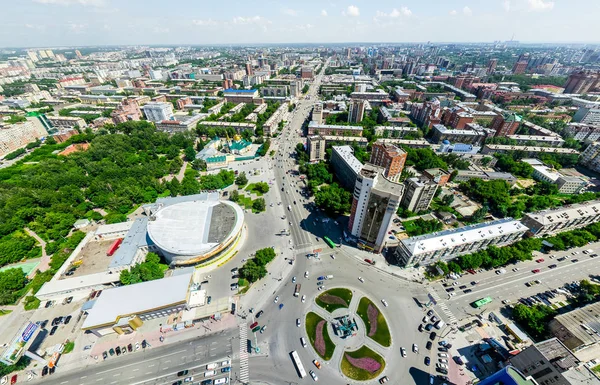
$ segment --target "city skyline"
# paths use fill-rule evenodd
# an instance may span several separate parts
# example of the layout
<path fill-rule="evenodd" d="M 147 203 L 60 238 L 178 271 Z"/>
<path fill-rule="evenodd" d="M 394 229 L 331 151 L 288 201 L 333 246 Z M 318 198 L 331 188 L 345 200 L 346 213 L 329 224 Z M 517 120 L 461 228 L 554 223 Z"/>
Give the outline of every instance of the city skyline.
<path fill-rule="evenodd" d="M 593 39 L 600 31 L 594 20 L 600 5 L 590 0 L 578 0 L 577 6 L 562 0 L 495 0 L 481 4 L 475 1 L 459 0 L 430 2 L 427 6 L 415 1 L 394 2 L 382 0 L 375 5 L 362 0 L 323 3 L 312 1 L 302 3 L 269 1 L 260 10 L 248 3 L 234 2 L 224 6 L 212 4 L 208 7 L 191 1 L 180 1 L 176 6 L 154 1 L 144 2 L 133 0 L 125 4 L 112 0 L 28 0 L 3 6 L 11 15 L 11 20 L 0 26 L 0 47 L 88 46 L 99 45 L 178 45 L 298 44 L 355 43 L 461 42 L 468 43 L 503 41 L 513 38 L 519 42 L 596 43 Z M 580 33 L 582 24 L 587 26 L 585 35 Z"/>

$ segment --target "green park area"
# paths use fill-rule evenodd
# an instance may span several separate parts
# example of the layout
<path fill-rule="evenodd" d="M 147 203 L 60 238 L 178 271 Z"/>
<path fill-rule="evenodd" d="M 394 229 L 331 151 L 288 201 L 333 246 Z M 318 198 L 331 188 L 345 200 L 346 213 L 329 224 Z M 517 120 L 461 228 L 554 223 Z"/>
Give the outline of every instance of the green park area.
<path fill-rule="evenodd" d="M 335 349 L 335 345 L 328 334 L 327 327 L 327 321 L 325 320 L 315 313 L 309 312 L 306 316 L 305 326 L 308 337 L 311 344 L 319 356 L 326 361 L 330 360 L 333 355 Z"/>
<path fill-rule="evenodd" d="M 360 301 L 357 309 L 357 313 L 362 320 L 366 327 L 365 334 L 370 338 L 381 345 L 387 347 L 391 346 L 391 335 L 385 318 L 381 312 L 373 302 L 365 296 Z"/>
<path fill-rule="evenodd" d="M 341 366 L 342 373 L 349 378 L 359 381 L 367 381 L 375 378 L 385 369 L 385 361 L 381 356 L 366 346 L 363 345 L 362 347 L 355 351 L 350 352 L 348 351 L 344 352 L 342 359 Z"/>
<path fill-rule="evenodd" d="M 316 303 L 321 307 L 331 313 L 335 310 L 341 308 L 348 308 L 350 304 L 352 297 L 352 291 L 348 289 L 344 288 L 336 288 L 325 291 L 316 298 Z"/>

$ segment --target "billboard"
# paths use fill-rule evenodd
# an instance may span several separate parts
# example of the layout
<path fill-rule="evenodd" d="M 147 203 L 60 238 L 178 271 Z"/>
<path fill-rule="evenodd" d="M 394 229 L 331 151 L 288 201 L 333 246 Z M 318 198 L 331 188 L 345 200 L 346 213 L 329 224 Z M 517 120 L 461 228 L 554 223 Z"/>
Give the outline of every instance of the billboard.
<path fill-rule="evenodd" d="M 0 357 L 0 362 L 1 362 L 7 365 L 14 365 L 21 357 L 24 353 L 26 349 L 25 348 L 27 344 L 31 339 L 35 333 L 38 328 L 37 324 L 30 322 L 28 322 L 17 334 Z"/>

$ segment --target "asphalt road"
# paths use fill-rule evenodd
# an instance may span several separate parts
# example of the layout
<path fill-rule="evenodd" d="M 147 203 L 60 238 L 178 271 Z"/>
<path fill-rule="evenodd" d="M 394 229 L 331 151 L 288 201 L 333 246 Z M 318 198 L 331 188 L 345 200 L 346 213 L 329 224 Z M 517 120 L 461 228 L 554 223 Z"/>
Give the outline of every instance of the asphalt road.
<path fill-rule="evenodd" d="M 517 302 L 519 298 L 530 296 L 551 289 L 558 288 L 568 282 L 577 281 L 588 278 L 590 274 L 600 274 L 600 267 L 597 262 L 599 257 L 591 259 L 589 255 L 583 254 L 583 250 L 592 249 L 596 253 L 600 253 L 600 243 L 595 243 L 581 248 L 577 248 L 565 251 L 548 254 L 534 253 L 534 260 L 522 262 L 506 267 L 506 274 L 496 274 L 495 270 L 481 272 L 474 275 L 466 274 L 458 280 L 460 285 L 453 286 L 457 294 L 449 298 L 445 288 L 440 284 L 433 285 L 439 297 L 446 301 L 448 308 L 458 319 L 481 312 L 472 308 L 470 304 L 478 299 L 490 296 L 495 300 L 481 310 L 492 311 L 503 306 L 502 301 L 509 300 L 513 303 Z M 462 285 L 467 285 L 473 292 L 466 294 L 457 288 Z M 528 287 L 524 283 L 540 279 L 541 284 Z M 559 262 L 558 259 L 567 255 L 570 258 Z M 540 269 L 540 273 L 532 273 L 533 269 Z M 471 281 L 479 281 L 475 286 L 471 286 Z M 545 261 L 538 263 L 534 261 L 541 258 Z M 547 266 L 556 264 L 556 268 L 550 268 Z M 580 252 L 576 255 L 572 255 L 573 252 Z M 519 271 L 512 271 L 515 267 Z M 550 255 L 554 256 L 551 260 Z"/>
<path fill-rule="evenodd" d="M 220 362 L 232 358 L 232 353 L 238 346 L 239 336 L 238 329 L 234 328 L 214 335 L 165 346 L 148 348 L 144 351 L 126 354 L 118 357 L 114 356 L 104 361 L 100 360 L 96 363 L 92 360 L 90 364 L 78 370 L 74 370 L 63 373 L 60 372 L 60 362 L 55 374 L 43 378 L 39 376 L 31 382 L 39 381 L 51 385 L 71 385 L 76 384 L 87 385 L 92 384 L 109 385 L 146 385 L 171 384 L 177 380 L 177 372 L 185 369 L 189 370 L 189 376 L 194 376 L 195 380 L 202 379 L 206 364 L 213 362 Z M 232 364 L 232 378 L 236 372 L 236 364 L 235 360 Z M 220 373 L 213 378 L 219 378 L 225 376 Z"/>

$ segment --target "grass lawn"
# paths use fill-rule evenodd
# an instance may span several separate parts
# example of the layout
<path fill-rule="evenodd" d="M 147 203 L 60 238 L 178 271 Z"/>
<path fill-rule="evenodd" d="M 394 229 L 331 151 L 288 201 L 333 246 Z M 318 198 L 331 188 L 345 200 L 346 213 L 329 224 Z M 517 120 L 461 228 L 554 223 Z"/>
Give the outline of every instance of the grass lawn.
<path fill-rule="evenodd" d="M 326 291 L 319 295 L 316 299 L 316 303 L 330 313 L 339 308 L 348 308 L 352 298 L 352 291 L 348 289 L 344 288 L 335 288 Z M 346 305 L 339 303 L 326 303 L 321 298 L 327 295 L 334 296 L 338 297 L 342 299 L 346 302 Z"/>
<path fill-rule="evenodd" d="M 597 365 L 593 367 L 592 366 L 591 370 L 596 373 L 599 374 L 600 374 L 600 365 Z"/>
<path fill-rule="evenodd" d="M 357 309 L 357 313 L 363 321 L 366 328 L 365 333 L 369 339 L 370 338 L 381 345 L 387 347 L 391 346 L 391 335 L 385 318 L 377 306 L 370 300 L 366 297 L 362 297 L 360 301 Z M 376 308 L 378 312 L 377 323 L 377 328 L 375 334 L 372 336 L 368 336 L 370 328 L 370 324 L 368 314 L 368 307 L 370 303 Z"/>
<path fill-rule="evenodd" d="M 71 341 L 66 343 L 62 354 L 67 354 L 73 351 L 74 349 L 75 343 Z"/>
<path fill-rule="evenodd" d="M 255 188 L 256 186 L 255 182 L 250 184 L 248 184 L 245 188 L 245 190 L 255 194 L 258 196 L 262 196 L 263 194 L 262 192 Z"/>
<path fill-rule="evenodd" d="M 413 221 L 402 222 L 402 224 L 405 229 L 406 233 L 410 233 L 409 234 L 413 232 L 417 229 L 417 227 L 414 223 L 414 219 Z"/>
<path fill-rule="evenodd" d="M 316 328 L 318 323 L 323 320 L 320 316 L 313 312 L 309 312 L 306 316 L 305 325 L 307 334 L 310 342 L 313 347 L 319 356 L 326 361 L 330 360 L 333 354 L 335 349 L 335 345 L 332 341 L 328 334 L 327 326 L 323 328 L 323 338 L 325 342 L 325 354 L 321 355 L 317 350 L 315 346 L 316 334 Z"/>
<path fill-rule="evenodd" d="M 379 376 L 379 374 L 385 369 L 385 362 L 383 358 L 375 352 L 366 346 L 363 346 L 354 352 L 344 352 L 341 364 L 341 369 L 343 374 L 352 379 L 360 381 L 364 381 L 373 379 Z M 371 372 L 367 370 L 356 367 L 349 362 L 346 356 L 347 355 L 353 358 L 371 358 L 378 362 L 381 366 L 376 372 Z"/>
<path fill-rule="evenodd" d="M 239 197 L 238 204 L 246 209 L 252 210 L 252 204 L 253 200 L 249 197 L 243 196 L 245 195 L 240 195 Z"/>
<path fill-rule="evenodd" d="M 13 311 L 11 310 L 0 309 L 0 316 L 6 315 L 11 313 Z"/>

